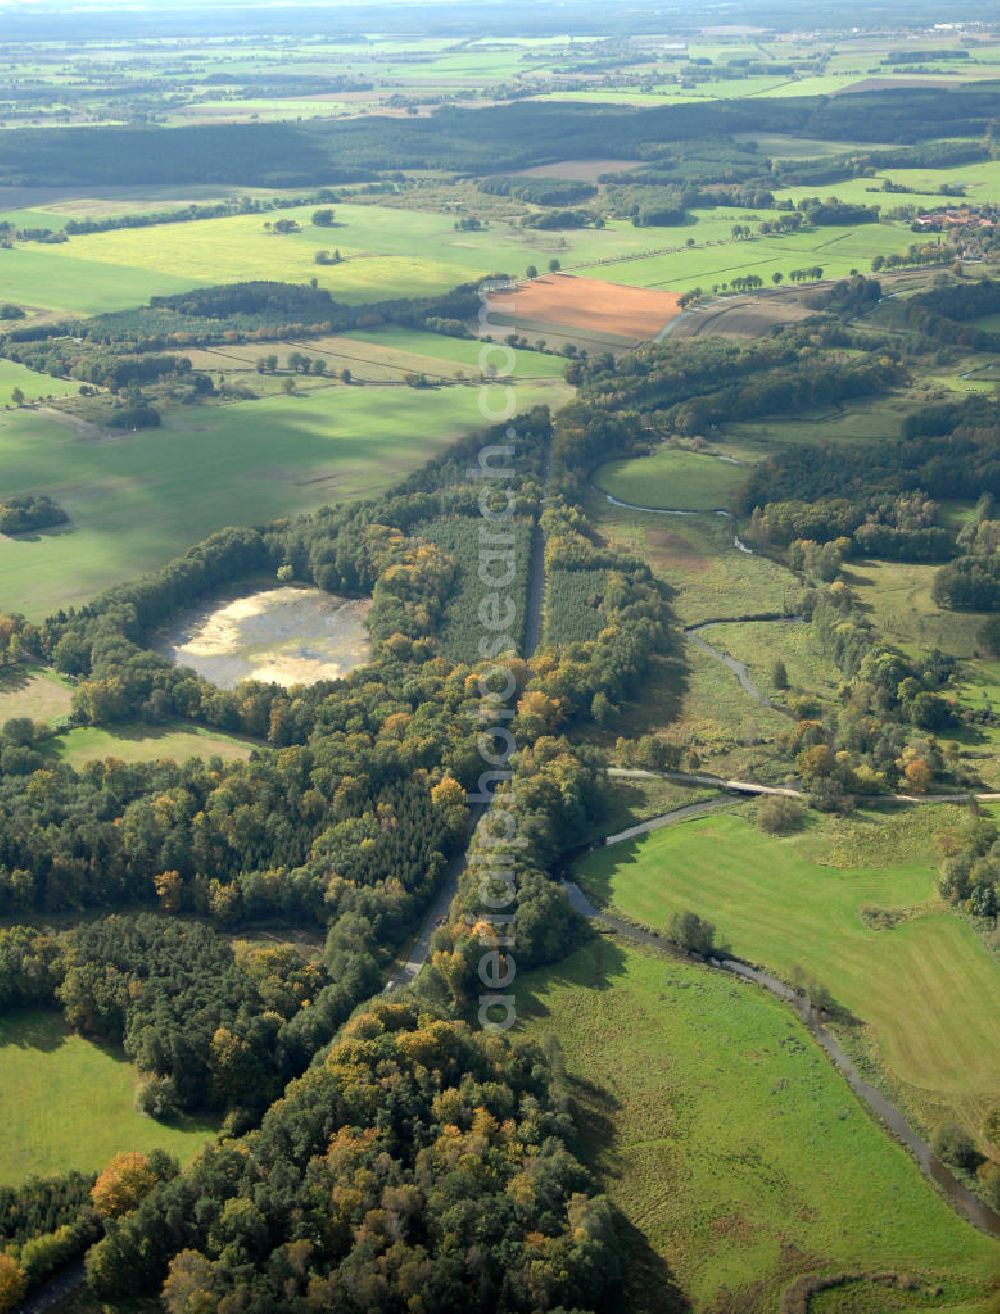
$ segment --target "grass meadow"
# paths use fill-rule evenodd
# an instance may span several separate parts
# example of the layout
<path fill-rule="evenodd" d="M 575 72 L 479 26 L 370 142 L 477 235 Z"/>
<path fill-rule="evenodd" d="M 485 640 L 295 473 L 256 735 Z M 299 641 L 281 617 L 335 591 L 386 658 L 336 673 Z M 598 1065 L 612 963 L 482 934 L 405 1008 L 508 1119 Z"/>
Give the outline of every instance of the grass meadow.
<path fill-rule="evenodd" d="M 134 1102 L 139 1073 L 120 1053 L 94 1044 L 69 1030 L 58 1013 L 28 1010 L 0 1017 L 0 1119 L 5 1133 L 0 1139 L 0 1184 L 18 1184 L 31 1176 L 61 1174 L 73 1169 L 85 1172 L 99 1172 L 114 1154 L 122 1151 L 162 1149 L 187 1162 L 211 1134 L 211 1125 L 188 1119 L 164 1125 L 136 1111 Z"/>
<path fill-rule="evenodd" d="M 484 366 L 487 374 L 491 369 L 517 379 L 562 377 L 566 362 L 558 356 L 523 350 L 515 351 L 511 358 L 505 345 L 492 351 L 489 345 L 479 341 L 408 329 L 393 327 L 372 332 L 354 331 L 341 337 L 345 351 L 355 349 L 355 344 L 361 344 L 385 351 L 409 369 L 415 368 L 453 375 L 460 370 L 468 377 L 478 377 Z"/>
<path fill-rule="evenodd" d="M 0 668 L 0 725 L 14 717 L 28 717 L 37 722 L 56 724 L 64 720 L 71 710 L 72 686 L 62 677 L 50 669 L 17 667 Z"/>
<path fill-rule="evenodd" d="M 0 412 L 0 458 L 6 489 L 13 493 L 44 492 L 54 497 L 71 517 L 63 529 L 15 539 L 0 539 L 0 594 L 4 607 L 38 620 L 63 606 L 82 603 L 107 586 L 159 566 L 207 534 L 230 524 L 258 524 L 326 504 L 381 493 L 461 434 L 483 425 L 476 388 L 417 391 L 407 388 L 360 388 L 335 386 L 291 398 L 283 396 L 219 407 L 175 408 L 166 414 L 161 428 L 100 438 L 83 435 L 69 418 L 57 412 Z M 548 397 L 543 385 L 518 388 L 518 400 L 525 408 Z"/>
<path fill-rule="evenodd" d="M 506 344 L 494 344 L 396 327 L 376 331 L 333 335 L 297 340 L 293 348 L 287 344 L 228 344 L 185 351 L 194 368 L 225 376 L 228 381 L 246 382 L 257 396 L 283 391 L 284 375 L 257 372 L 256 361 L 277 347 L 278 369 L 284 371 L 291 349 L 325 361 L 327 376 L 296 375 L 297 390 L 328 386 L 329 378 L 348 368 L 356 382 L 400 384 L 408 373 L 424 374 L 431 382 L 452 381 L 459 375 L 473 382 L 494 372 L 516 381 L 561 380 L 567 362 L 558 356 L 531 350 L 510 350 Z"/>
<path fill-rule="evenodd" d="M 674 610 L 683 624 L 697 624 L 707 620 L 763 612 L 783 612 L 796 598 L 800 586 L 791 571 L 764 556 L 745 554 L 734 547 L 732 522 L 721 516 L 670 516 L 631 511 L 611 505 L 596 491 L 588 497 L 587 508 L 603 536 L 611 543 L 647 562 L 657 575 L 674 589 Z"/>
<path fill-rule="evenodd" d="M 743 815 L 728 814 L 697 820 L 588 857 L 579 864 L 578 878 L 597 900 L 611 903 L 631 919 L 662 931 L 675 911 L 691 909 L 715 922 L 720 937 L 735 953 L 788 979 L 798 965 L 829 988 L 835 1000 L 865 1027 L 889 1074 L 929 1122 L 947 1112 L 977 1129 L 986 1106 L 1000 1097 L 1000 962 L 990 955 L 969 924 L 936 901 L 932 839 L 937 830 L 962 818 L 958 808 L 944 807 L 859 813 L 852 820 L 814 819 L 797 835 L 780 839 L 765 836 Z M 898 917 L 891 929 L 874 929 L 861 914 L 867 909 L 889 910 Z"/>
<path fill-rule="evenodd" d="M 299 220 L 301 231 L 280 236 L 265 230 L 262 215 L 248 215 L 79 236 L 64 244 L 0 251 L 0 296 L 25 304 L 88 313 L 139 305 L 151 296 L 201 285 L 261 278 L 302 283 L 314 277 L 339 300 L 349 303 L 432 294 L 498 270 L 520 276 L 531 262 L 542 268 L 554 257 L 567 266 L 639 253 L 683 241 L 676 230 L 636 228 L 624 221 L 611 221 L 604 230 L 573 230 L 562 234 L 496 221 L 482 232 L 456 232 L 453 215 L 374 205 L 336 205 L 336 227 L 318 228 L 309 223 L 314 207 L 283 210 L 282 217 Z M 314 252 L 338 248 L 344 256 L 341 265 L 315 265 Z"/>
<path fill-rule="evenodd" d="M 496 271 L 521 276 L 530 263 L 543 270 L 556 257 L 564 270 L 634 286 L 680 290 L 726 282 L 738 274 L 758 273 L 769 283 L 773 274 L 819 263 L 828 276 L 844 276 L 856 268 L 867 270 L 873 255 L 903 252 L 915 238 L 904 223 L 858 225 L 854 228 L 820 227 L 791 235 L 735 241 L 730 230 L 741 214 L 725 207 L 694 210 L 687 225 L 667 228 L 637 228 L 625 220 L 609 220 L 605 228 L 552 231 L 522 228 L 512 220 L 496 219 L 482 232 L 456 232 L 453 214 L 349 203 L 336 206 L 336 227 L 319 229 L 310 223 L 313 206 L 281 212 L 300 223 L 301 231 L 280 236 L 266 230 L 259 214 L 78 236 L 61 245 L 24 244 L 0 254 L 0 296 L 24 305 L 68 313 L 90 314 L 136 306 L 151 297 L 202 285 L 265 277 L 302 283 L 314 277 L 340 301 L 350 303 L 431 294 Z M 344 259 L 339 265 L 315 265 L 314 252 L 338 248 Z M 758 209 L 754 215 L 763 220 L 778 212 Z"/>
<path fill-rule="evenodd" d="M 939 566 L 867 560 L 856 564 L 852 562 L 843 577 L 856 590 L 861 603 L 878 629 L 889 639 L 910 650 L 937 648 L 963 658 L 973 657 L 978 651 L 976 633 L 987 617 L 982 613 L 942 610 L 935 605 L 930 592 Z"/>
<path fill-rule="evenodd" d="M 727 507 L 736 489 L 746 480 L 746 469 L 713 456 L 661 446 L 650 455 L 633 459 L 609 462 L 595 473 L 594 482 L 597 488 L 625 502 L 655 508 L 712 511 Z"/>
<path fill-rule="evenodd" d="M 790 1010 L 758 989 L 693 965 L 599 937 L 558 964 L 519 978 L 518 1011 L 522 1030 L 540 1043 L 559 1046 L 569 1087 L 584 1121 L 581 1152 L 624 1217 L 637 1312 L 663 1314 L 682 1307 L 674 1283 L 697 1314 L 723 1308 L 774 1314 L 782 1308 L 781 1291 L 797 1273 L 855 1270 L 919 1272 L 972 1298 L 996 1257 L 996 1246 L 958 1218 L 921 1177 L 915 1163 L 871 1121 Z M 660 834 L 688 833 L 690 824 Z M 937 1300 L 920 1308 L 945 1309 Z"/>
<path fill-rule="evenodd" d="M 58 398 L 78 394 L 79 382 L 56 378 L 30 369 L 16 362 L 0 358 L 0 406 L 6 407 L 13 403 L 13 391 L 19 388 L 26 400 L 32 402 L 41 399 Z"/>
<path fill-rule="evenodd" d="M 752 681 L 764 694 L 780 703 L 792 696 L 808 694 L 827 704 L 834 702 L 842 677 L 833 663 L 821 651 L 809 625 L 792 623 L 745 622 L 713 626 L 704 636 L 713 647 L 728 654 L 748 667 Z M 789 683 L 788 691 L 777 690 L 773 682 L 774 666 L 779 660 L 785 665 Z"/>
<path fill-rule="evenodd" d="M 91 762 L 112 758 L 131 763 L 167 759 L 182 762 L 190 758 L 208 758 L 217 756 L 229 761 L 246 761 L 255 745 L 250 741 L 189 724 L 158 726 L 139 724 L 132 725 L 117 725 L 112 729 L 93 727 L 75 727 L 58 736 L 47 745 L 47 751 L 53 756 L 77 769 Z"/>
<path fill-rule="evenodd" d="M 740 216 L 736 210 L 708 212 L 725 234 L 706 242 L 700 223 L 703 212 L 694 212 L 700 222 L 682 232 L 695 238 L 696 245 L 689 249 L 683 247 L 667 254 L 621 261 L 604 269 L 597 265 L 580 269 L 579 273 L 595 277 L 612 277 L 617 283 L 682 291 L 700 287 L 707 292 L 713 285 L 727 283 L 739 275 L 758 274 L 768 286 L 776 272 L 786 278 L 794 268 L 820 266 L 826 278 L 845 277 L 855 269 L 866 273 L 874 256 L 904 252 L 916 238 L 904 223 L 860 225 L 856 227 L 817 227 L 793 234 L 736 241 L 729 236 L 730 227 Z M 773 211 L 753 211 L 761 220 L 773 216 Z M 650 247 L 667 244 L 650 242 Z"/>

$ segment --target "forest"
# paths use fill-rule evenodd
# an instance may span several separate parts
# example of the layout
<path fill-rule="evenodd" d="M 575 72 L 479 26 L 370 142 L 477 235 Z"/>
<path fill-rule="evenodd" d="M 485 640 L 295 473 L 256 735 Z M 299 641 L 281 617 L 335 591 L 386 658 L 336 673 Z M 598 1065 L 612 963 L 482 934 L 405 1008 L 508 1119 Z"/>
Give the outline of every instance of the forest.
<path fill-rule="evenodd" d="M 456 571 L 463 519 L 479 499 L 464 472 L 478 436 L 432 463 L 379 503 L 354 505 L 256 531 L 225 531 L 158 573 L 36 627 L 16 621 L 8 651 L 35 654 L 78 676 L 73 716 L 79 722 L 172 716 L 238 726 L 279 748 L 239 763 L 44 765 L 33 724 L 8 721 L 0 738 L 0 889 L 5 913 L 48 908 L 98 908 L 104 916 L 56 937 L 16 928 L 0 935 L 0 990 L 10 1002 L 57 1005 L 72 1028 L 121 1042 L 145 1075 L 143 1107 L 159 1118 L 198 1107 L 223 1111 L 241 1149 L 212 1148 L 187 1172 L 151 1172 L 148 1195 L 89 1252 L 89 1282 L 104 1298 L 163 1288 L 167 1308 L 189 1310 L 193 1291 L 208 1291 L 214 1309 L 236 1287 L 250 1309 L 298 1308 L 301 1300 L 349 1310 L 396 1309 L 403 1293 L 433 1285 L 438 1307 L 509 1311 L 607 1307 L 616 1285 L 612 1217 L 565 1146 L 572 1129 L 537 1055 L 467 1029 L 485 926 L 461 914 L 440 930 L 418 1003 L 370 1006 L 336 1038 L 352 1011 L 370 996 L 468 832 L 466 797 L 481 773 L 474 732 L 480 701 L 467 686 L 474 667 L 447 660 L 450 590 L 467 590 Z M 582 821 L 601 814 L 603 765 L 559 731 L 637 693 L 647 660 L 674 642 L 667 596 L 645 567 L 595 550 L 579 513 L 551 508 L 544 525 L 549 556 L 570 570 L 614 571 L 616 583 L 603 599 L 606 628 L 536 664 L 514 660 L 519 695 L 511 724 L 522 746 L 511 800 L 532 839 L 515 892 L 521 965 L 551 961 L 585 930 L 552 883 L 550 865 Z M 281 566 L 328 589 L 371 592 L 374 661 L 352 678 L 293 691 L 248 684 L 229 694 L 143 650 L 143 641 L 169 613 L 215 586 Z M 234 954 L 221 932 L 273 916 L 326 929 L 326 950 L 317 964 L 277 950 Z M 542 409 L 518 421 L 517 503 L 528 520 L 539 513 L 539 472 L 553 428 Z M 346 1195 L 334 1229 L 315 1215 L 324 1157 Z M 399 1074 L 389 1093 L 371 1082 L 387 1063 Z M 72 1234 L 78 1248 L 94 1238 L 90 1226 Z M 494 848 L 482 820 L 474 844 Z M 482 1258 L 471 1269 L 464 1259 L 473 1244 Z"/>
<path fill-rule="evenodd" d="M 789 133 L 832 141 L 912 144 L 932 139 L 981 136 L 996 115 L 997 95 L 991 84 L 950 89 L 909 87 L 837 97 L 713 101 L 644 109 L 524 102 L 473 110 L 445 107 L 429 118 L 397 119 L 374 117 L 302 124 L 210 125 L 172 128 L 16 129 L 7 130 L 0 180 L 8 185 L 225 182 L 269 187 L 333 186 L 367 176 L 367 171 L 423 168 L 510 171 L 571 158 L 657 159 L 662 144 L 739 133 Z"/>

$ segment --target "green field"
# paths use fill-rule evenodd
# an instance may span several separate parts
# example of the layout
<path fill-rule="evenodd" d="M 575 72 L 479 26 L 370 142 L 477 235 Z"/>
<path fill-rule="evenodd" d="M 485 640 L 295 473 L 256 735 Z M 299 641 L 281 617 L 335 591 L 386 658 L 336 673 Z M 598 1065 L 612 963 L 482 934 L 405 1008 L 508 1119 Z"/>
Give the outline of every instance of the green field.
<path fill-rule="evenodd" d="M 72 688 L 64 678 L 48 668 L 27 668 L 18 666 L 0 669 L 0 725 L 13 717 L 29 717 L 34 721 L 56 723 L 67 717 L 71 709 Z"/>
<path fill-rule="evenodd" d="M 976 633 L 987 617 L 981 613 L 946 611 L 935 606 L 930 592 L 938 566 L 905 563 L 865 561 L 856 565 L 852 563 L 845 575 L 847 582 L 857 591 L 860 602 L 869 612 L 873 623 L 890 640 L 912 650 L 937 648 L 960 657 L 971 657 L 978 651 Z"/>
<path fill-rule="evenodd" d="M 89 762 L 113 758 L 128 762 L 136 762 L 166 759 L 182 762 L 194 757 L 203 758 L 218 756 L 226 760 L 247 760 L 254 746 L 251 742 L 200 727 L 179 725 L 160 727 L 147 725 L 125 726 L 120 725 L 111 730 L 95 727 L 76 727 L 62 734 L 51 743 L 50 751 L 61 760 L 78 769 Z"/>
<path fill-rule="evenodd" d="M 482 426 L 478 387 L 417 391 L 407 388 L 350 388 L 337 386 L 290 398 L 284 396 L 220 407 L 176 408 L 166 414 L 162 428 L 102 438 L 81 432 L 61 413 L 0 412 L 0 459 L 6 488 L 13 493 L 44 492 L 54 497 L 71 517 L 70 527 L 26 540 L 0 540 L 0 606 L 39 619 L 64 606 L 85 601 L 103 588 L 160 565 L 207 534 L 228 524 L 258 524 L 330 503 L 380 493 L 420 465 L 458 435 Z M 518 387 L 518 399 L 525 408 L 548 397 L 543 385 Z M 495 409 L 504 400 L 499 393 L 488 400 Z"/>
<path fill-rule="evenodd" d="M 747 478 L 747 469 L 712 456 L 661 446 L 648 456 L 634 459 L 610 462 L 596 472 L 594 482 L 598 488 L 626 502 L 646 507 L 705 511 L 713 511 L 726 507 L 735 491 Z"/>
<path fill-rule="evenodd" d="M 587 509 L 607 541 L 647 562 L 657 575 L 676 591 L 674 606 L 679 619 L 686 624 L 696 624 L 712 618 L 736 617 L 750 613 L 781 613 L 794 604 L 799 592 L 799 583 L 789 570 L 766 557 L 744 553 L 734 547 L 732 521 L 718 516 L 670 516 L 630 511 L 611 505 L 596 492 L 588 498 Z"/>
<path fill-rule="evenodd" d="M 15 362 L 0 358 L 0 406 L 12 405 L 14 388 L 19 388 L 29 403 L 44 398 L 58 398 L 77 394 L 79 387 L 79 383 L 52 377 L 51 375 L 39 373 Z"/>
<path fill-rule="evenodd" d="M 699 757 L 701 767 L 724 777 L 782 783 L 790 765 L 775 752 L 775 736 L 789 729 L 788 717 L 757 702 L 743 690 L 734 674 L 716 658 L 688 642 L 672 678 L 665 681 L 661 726 L 667 739 Z M 651 695 L 647 703 L 654 708 L 658 700 Z M 712 643 L 713 630 L 703 636 Z M 667 716 L 673 696 L 673 716 Z M 644 697 L 639 705 L 647 705 Z"/>
<path fill-rule="evenodd" d="M 134 269 L 76 255 L 75 241 L 61 246 L 21 245 L 9 250 L 0 249 L 0 298 L 28 307 L 82 315 L 89 315 L 123 309 L 145 303 L 153 295 L 167 295 L 187 290 L 201 281 L 162 272 L 162 268 Z M 71 254 L 53 259 L 53 253 L 64 250 Z"/>
<path fill-rule="evenodd" d="M 640 1314 L 665 1314 L 681 1306 L 670 1293 L 671 1276 L 698 1314 L 721 1309 L 779 1314 L 782 1288 L 799 1272 L 913 1271 L 947 1284 L 949 1297 L 918 1306 L 943 1311 L 959 1293 L 970 1298 L 997 1259 L 997 1246 L 960 1220 L 922 1179 L 914 1162 L 874 1125 L 789 1009 L 761 991 L 708 970 L 600 938 L 553 967 L 520 978 L 518 1010 L 524 1032 L 543 1043 L 555 1037 L 584 1125 L 582 1153 L 628 1222 L 629 1264 Z M 663 834 L 690 833 L 690 825 Z"/>
<path fill-rule="evenodd" d="M 585 838 L 601 841 L 607 836 L 625 830 L 636 824 L 716 797 L 719 792 L 712 787 L 672 780 L 661 777 L 632 777 L 610 776 L 603 800 L 607 809 L 604 815 L 593 820 Z"/>
<path fill-rule="evenodd" d="M 1000 661 L 986 658 L 962 661 L 958 676 L 949 692 L 962 707 L 978 712 L 989 709 L 996 714 L 1000 709 Z M 963 758 L 972 766 L 988 791 L 1000 790 L 1000 723 L 965 726 L 960 732 L 950 731 L 947 737 L 957 741 Z M 1000 943 L 996 936 L 993 942 Z"/>
<path fill-rule="evenodd" d="M 565 270 L 632 285 L 683 289 L 726 282 L 739 273 L 758 273 L 769 283 L 772 274 L 819 263 L 828 276 L 844 276 L 855 268 L 867 270 L 873 255 L 903 252 L 915 239 L 904 223 L 814 228 L 792 235 L 737 241 L 731 235 L 732 223 L 747 216 L 726 208 L 693 210 L 688 224 L 670 228 L 636 227 L 626 220 L 609 220 L 605 228 L 555 231 L 522 228 L 513 221 L 496 218 L 481 232 L 455 232 L 453 214 L 346 202 L 335 207 L 336 227 L 316 228 L 310 222 L 312 206 L 281 211 L 301 224 L 301 232 L 278 236 L 264 229 L 265 217 L 256 214 L 79 236 L 66 243 L 44 246 L 23 245 L 0 253 L 0 296 L 23 304 L 76 313 L 95 313 L 142 304 L 151 296 L 219 282 L 267 277 L 296 283 L 316 277 L 337 299 L 349 303 L 433 293 L 499 270 L 520 276 L 531 262 L 543 269 L 556 256 Z M 316 250 L 339 248 L 344 258 L 340 265 L 320 266 L 313 263 Z M 759 208 L 753 216 L 763 221 L 779 212 Z M 488 214 L 490 198 L 483 197 L 483 209 Z"/>
<path fill-rule="evenodd" d="M 142 304 L 149 296 L 201 285 L 261 278 L 302 283 L 314 277 L 339 300 L 349 303 L 431 294 L 499 270 L 520 276 L 530 262 L 542 267 L 556 255 L 565 267 L 682 243 L 676 229 L 636 228 L 624 221 L 611 221 L 604 230 L 571 230 L 564 233 L 522 228 L 501 219 L 482 232 L 455 232 L 453 215 L 375 205 L 342 204 L 335 207 L 337 227 L 320 229 L 310 224 L 313 207 L 282 210 L 282 217 L 297 219 L 303 228 L 297 234 L 277 235 L 265 230 L 262 215 L 247 215 L 79 236 L 64 244 L 0 251 L 0 296 L 25 304 L 92 313 Z M 313 263 L 316 250 L 340 248 L 344 259 L 340 265 L 320 266 Z"/>
<path fill-rule="evenodd" d="M 134 1101 L 139 1074 L 119 1053 L 99 1046 L 69 1031 L 58 1014 L 31 1010 L 0 1017 L 0 1120 L 5 1130 L 0 1142 L 0 1184 L 17 1184 L 32 1175 L 62 1174 L 73 1169 L 96 1173 L 120 1151 L 162 1149 L 187 1162 L 211 1133 L 210 1125 L 188 1119 L 173 1125 L 162 1124 L 136 1111 Z"/>
<path fill-rule="evenodd" d="M 824 655 L 814 637 L 811 626 L 805 624 L 764 622 L 715 625 L 702 636 L 713 646 L 748 666 L 753 683 L 768 696 L 780 703 L 795 695 L 808 694 L 817 696 L 822 702 L 833 703 L 842 678 L 832 661 Z M 790 686 L 788 691 L 779 691 L 773 684 L 774 665 L 779 660 L 784 663 Z"/>
<path fill-rule="evenodd" d="M 935 195 L 942 183 L 963 183 L 967 190 L 967 200 L 978 203 L 1000 201 L 1000 161 L 990 160 L 938 169 L 889 168 L 872 177 L 843 180 L 823 187 L 822 195 L 835 195 L 842 201 L 880 207 L 885 211 L 907 204 L 915 204 L 929 209 L 939 205 L 953 205 L 959 202 L 952 198 Z M 816 187 L 796 187 L 776 190 L 775 200 L 791 200 L 797 204 L 802 198 L 816 194 Z M 883 192 L 877 190 L 885 177 L 907 189 L 902 192 Z M 919 234 L 910 234 L 911 241 L 919 241 Z"/>
<path fill-rule="evenodd" d="M 801 834 L 781 839 L 766 837 L 741 815 L 721 815 L 655 833 L 634 842 L 588 856 L 579 866 L 579 880 L 593 895 L 647 926 L 665 930 L 672 912 L 689 908 L 711 919 L 734 952 L 788 979 L 797 964 L 828 987 L 837 1003 L 867 1027 L 885 1066 L 928 1122 L 947 1111 L 977 1130 L 984 1108 L 1000 1094 L 1000 967 L 965 921 L 935 902 L 931 838 L 938 828 L 960 821 L 959 809 L 942 808 L 860 814 L 854 819 L 813 821 Z M 891 910 L 900 917 L 892 929 L 874 929 L 861 917 L 864 908 Z"/>
<path fill-rule="evenodd" d="M 725 427 L 727 438 L 747 447 L 749 451 L 762 455 L 772 452 L 776 445 L 850 444 L 879 439 L 899 439 L 904 416 L 918 408 L 912 395 L 905 392 L 900 394 L 853 400 L 831 409 L 819 410 L 798 415 L 770 417 L 766 420 L 728 423 Z"/>
<path fill-rule="evenodd" d="M 505 345 L 494 348 L 477 340 L 457 338 L 428 332 L 399 328 L 390 328 L 371 332 L 353 331 L 340 337 L 346 352 L 354 342 L 382 348 L 403 358 L 401 364 L 409 368 L 408 361 L 422 362 L 416 368 L 426 368 L 429 361 L 439 372 L 452 375 L 459 369 L 472 379 L 492 371 L 515 379 L 561 378 L 567 362 L 559 356 L 527 350 L 515 350 L 512 357 Z"/>
<path fill-rule="evenodd" d="M 683 231 L 696 238 L 696 247 L 617 263 L 606 270 L 599 266 L 585 267 L 575 271 L 591 277 L 605 277 L 624 284 L 682 291 L 700 286 L 706 292 L 738 275 L 758 274 L 768 286 L 775 272 L 787 277 L 794 268 L 820 266 L 826 277 L 845 277 L 854 270 L 867 271 L 873 256 L 904 252 L 915 241 L 915 235 L 902 223 L 860 225 L 854 228 L 818 227 L 781 237 L 761 237 L 738 241 L 728 238 L 728 229 L 740 216 L 734 211 L 725 213 L 694 211 L 699 224 Z M 700 224 L 703 214 L 725 225 L 727 236 L 706 242 Z M 772 217 L 776 212 L 758 209 L 753 212 L 760 220 Z M 648 246 L 668 245 L 651 241 Z"/>

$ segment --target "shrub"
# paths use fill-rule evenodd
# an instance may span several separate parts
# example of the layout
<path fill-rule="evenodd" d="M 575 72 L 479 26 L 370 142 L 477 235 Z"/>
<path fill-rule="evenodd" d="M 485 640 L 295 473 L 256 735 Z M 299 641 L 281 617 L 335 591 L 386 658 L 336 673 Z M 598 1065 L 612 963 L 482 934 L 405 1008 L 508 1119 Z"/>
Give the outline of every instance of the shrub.
<path fill-rule="evenodd" d="M 982 1162 L 982 1157 L 977 1150 L 972 1139 L 961 1127 L 954 1123 L 944 1123 L 935 1133 L 932 1142 L 933 1150 L 943 1162 L 968 1172 L 974 1172 Z"/>
<path fill-rule="evenodd" d="M 800 828 L 804 821 L 806 810 L 803 804 L 793 798 L 777 795 L 764 798 L 759 804 L 757 810 L 757 822 L 760 830 L 767 834 L 776 835 L 787 834 Z"/>
<path fill-rule="evenodd" d="M 674 913 L 670 919 L 668 937 L 672 942 L 691 952 L 704 955 L 712 952 L 715 942 L 715 926 L 692 911 Z"/>

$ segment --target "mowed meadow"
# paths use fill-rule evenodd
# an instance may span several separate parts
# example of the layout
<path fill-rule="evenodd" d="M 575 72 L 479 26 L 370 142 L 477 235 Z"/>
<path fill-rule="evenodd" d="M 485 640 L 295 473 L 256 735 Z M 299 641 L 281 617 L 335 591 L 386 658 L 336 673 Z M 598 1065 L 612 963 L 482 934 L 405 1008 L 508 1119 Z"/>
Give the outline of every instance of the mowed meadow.
<path fill-rule="evenodd" d="M 70 515 L 70 525 L 17 538 L 0 538 L 0 594 L 5 608 L 40 620 L 61 607 L 83 603 L 105 587 L 161 565 L 209 533 L 231 524 L 252 524 L 382 492 L 462 434 L 483 426 L 478 387 L 427 389 L 331 386 L 294 397 L 280 396 L 220 407 L 172 408 L 160 428 L 109 435 L 92 431 L 55 410 L 0 412 L 0 457 L 6 493 L 46 492 Z M 540 384 L 517 386 L 517 400 L 523 410 L 551 396 Z M 503 393 L 491 390 L 486 401 L 497 411 L 503 403 Z"/>
<path fill-rule="evenodd" d="M 70 1031 L 59 1013 L 22 1009 L 0 1019 L 0 1120 L 5 1131 L 0 1140 L 0 1185 L 17 1184 L 32 1176 L 100 1171 L 114 1154 L 124 1150 L 163 1149 L 187 1163 L 212 1133 L 212 1125 L 187 1118 L 170 1125 L 143 1115 L 134 1107 L 139 1071 L 117 1050 L 96 1044 Z"/>
<path fill-rule="evenodd" d="M 519 977 L 518 1012 L 521 1030 L 557 1054 L 583 1128 L 581 1151 L 624 1217 L 634 1310 L 652 1314 L 690 1308 L 701 1314 L 722 1309 L 774 1313 L 784 1308 L 782 1292 L 797 1274 L 888 1270 L 919 1274 L 943 1294 L 918 1308 L 953 1311 L 977 1292 L 995 1260 L 996 1245 L 963 1222 L 921 1177 L 917 1164 L 868 1117 L 790 1009 L 758 989 L 714 971 L 600 937 L 556 965 Z"/>
<path fill-rule="evenodd" d="M 829 989 L 837 1005 L 861 1024 L 887 1070 L 911 1104 L 933 1124 L 946 1113 L 977 1129 L 986 1107 L 1000 1096 L 1000 966 L 967 922 L 938 902 L 934 891 L 933 834 L 962 816 L 957 808 L 944 807 L 860 813 L 851 820 L 812 820 L 799 834 L 780 839 L 761 834 L 747 817 L 727 814 L 701 819 L 590 855 L 578 867 L 578 879 L 594 898 L 653 930 L 666 931 L 673 913 L 690 909 L 712 921 L 730 950 L 788 980 L 799 967 Z"/>

